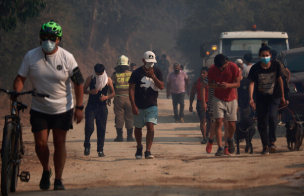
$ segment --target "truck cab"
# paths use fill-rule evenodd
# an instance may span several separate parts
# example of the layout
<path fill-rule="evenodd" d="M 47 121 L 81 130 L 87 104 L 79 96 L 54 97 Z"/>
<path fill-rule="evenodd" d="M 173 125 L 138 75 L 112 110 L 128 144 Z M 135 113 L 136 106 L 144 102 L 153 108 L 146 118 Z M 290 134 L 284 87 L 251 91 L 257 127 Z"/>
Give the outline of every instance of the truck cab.
<path fill-rule="evenodd" d="M 258 52 L 260 48 L 262 43 L 266 43 L 269 47 L 277 51 L 278 55 L 282 51 L 289 50 L 288 36 L 286 32 L 282 32 L 264 31 L 256 30 L 254 25 L 252 31 L 245 31 L 223 32 L 221 33 L 219 39 L 218 48 L 217 45 L 205 44 L 201 45 L 201 57 L 205 58 L 204 66 L 210 67 L 213 63 L 214 58 L 218 53 L 223 54 L 228 57 L 229 60 L 233 62 L 238 58 L 243 59 L 243 56 L 248 53 L 252 53 L 253 57 L 253 63 L 259 62 L 259 57 Z"/>

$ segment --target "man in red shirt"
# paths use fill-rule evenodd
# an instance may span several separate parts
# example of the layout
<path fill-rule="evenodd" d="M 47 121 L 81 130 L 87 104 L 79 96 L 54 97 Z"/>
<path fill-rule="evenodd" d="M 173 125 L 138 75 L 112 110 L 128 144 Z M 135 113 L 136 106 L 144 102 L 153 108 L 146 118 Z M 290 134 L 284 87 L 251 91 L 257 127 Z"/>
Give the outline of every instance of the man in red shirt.
<path fill-rule="evenodd" d="M 213 105 L 214 117 L 216 119 L 215 126 L 216 140 L 217 138 L 219 148 L 215 156 L 229 155 L 235 151 L 233 140 L 233 136 L 235 131 L 235 123 L 237 120 L 237 98 L 235 89 L 240 86 L 240 77 L 239 70 L 236 64 L 228 61 L 227 57 L 222 54 L 218 54 L 214 59 L 214 64 L 210 67 L 208 75 L 208 83 L 209 87 L 215 89 L 214 93 L 214 97 L 212 101 Z M 222 146 L 222 131 L 221 129 L 224 118 L 228 123 L 228 132 L 229 134 L 227 140 L 228 146 L 225 146 L 225 150 Z"/>

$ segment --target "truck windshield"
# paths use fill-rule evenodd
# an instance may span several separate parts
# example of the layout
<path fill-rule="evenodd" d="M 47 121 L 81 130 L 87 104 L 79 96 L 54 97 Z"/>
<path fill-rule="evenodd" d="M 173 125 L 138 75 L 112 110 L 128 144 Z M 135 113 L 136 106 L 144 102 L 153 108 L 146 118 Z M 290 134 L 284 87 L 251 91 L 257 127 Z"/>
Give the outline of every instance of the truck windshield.
<path fill-rule="evenodd" d="M 300 53 L 298 53 L 286 56 L 283 62 L 284 65 L 289 69 L 291 73 L 302 72 L 304 71 L 303 63 L 304 61 L 304 53 L 302 52 Z"/>
<path fill-rule="evenodd" d="M 277 51 L 278 55 L 282 50 L 287 50 L 286 39 L 272 38 L 247 38 L 245 39 L 223 39 L 222 44 L 223 49 L 222 52 L 223 54 L 229 57 L 237 57 L 241 58 L 242 57 L 247 53 L 252 53 L 253 57 L 258 57 L 258 52 L 260 48 L 262 43 L 266 43 L 269 47 Z"/>

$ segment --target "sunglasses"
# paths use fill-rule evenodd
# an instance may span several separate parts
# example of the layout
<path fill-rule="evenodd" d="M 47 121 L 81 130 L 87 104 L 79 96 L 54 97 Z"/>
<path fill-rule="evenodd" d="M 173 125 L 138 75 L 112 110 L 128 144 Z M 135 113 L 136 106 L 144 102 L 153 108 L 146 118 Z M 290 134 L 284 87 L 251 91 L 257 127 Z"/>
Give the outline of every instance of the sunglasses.
<path fill-rule="evenodd" d="M 42 41 L 46 41 L 49 40 L 53 42 L 55 42 L 57 39 L 57 37 L 52 37 L 42 36 L 40 37 Z"/>

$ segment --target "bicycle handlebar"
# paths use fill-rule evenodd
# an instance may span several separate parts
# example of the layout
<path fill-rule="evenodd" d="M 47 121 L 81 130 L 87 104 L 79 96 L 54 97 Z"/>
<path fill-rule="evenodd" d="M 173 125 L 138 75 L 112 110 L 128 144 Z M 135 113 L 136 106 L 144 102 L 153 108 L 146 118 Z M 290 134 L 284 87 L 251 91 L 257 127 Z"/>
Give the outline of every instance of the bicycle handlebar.
<path fill-rule="evenodd" d="M 0 91 L 4 92 L 14 97 L 18 97 L 19 95 L 30 94 L 30 95 L 44 98 L 45 97 L 49 97 L 49 95 L 45 94 L 37 93 L 36 94 L 35 89 L 30 91 L 20 92 L 13 91 L 9 91 L 5 89 L 1 89 L 0 87 Z"/>

